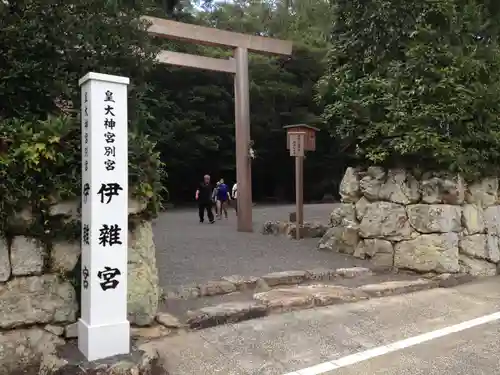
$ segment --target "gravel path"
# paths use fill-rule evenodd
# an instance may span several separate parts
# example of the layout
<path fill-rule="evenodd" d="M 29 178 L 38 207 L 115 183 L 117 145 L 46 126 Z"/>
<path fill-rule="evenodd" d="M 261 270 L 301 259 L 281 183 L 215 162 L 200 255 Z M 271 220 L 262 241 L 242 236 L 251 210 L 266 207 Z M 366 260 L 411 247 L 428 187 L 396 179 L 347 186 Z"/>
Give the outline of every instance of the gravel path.
<path fill-rule="evenodd" d="M 358 266 L 363 266 L 367 263 L 351 257 L 316 250 L 317 239 L 291 240 L 284 237 L 267 236 L 260 233 L 263 223 L 267 220 L 285 220 L 294 209 L 293 205 L 254 207 L 253 213 L 254 225 L 254 233 L 241 233 L 236 231 L 236 219 L 232 210 L 228 220 L 223 219 L 212 224 L 199 224 L 196 209 L 172 210 L 161 214 L 154 224 L 154 232 L 161 286 L 165 288 L 185 284 L 203 282 L 234 274 L 249 276 L 260 276 L 269 272 L 320 267 L 334 268 Z M 305 221 L 316 220 L 326 222 L 332 209 L 332 204 L 305 205 Z"/>

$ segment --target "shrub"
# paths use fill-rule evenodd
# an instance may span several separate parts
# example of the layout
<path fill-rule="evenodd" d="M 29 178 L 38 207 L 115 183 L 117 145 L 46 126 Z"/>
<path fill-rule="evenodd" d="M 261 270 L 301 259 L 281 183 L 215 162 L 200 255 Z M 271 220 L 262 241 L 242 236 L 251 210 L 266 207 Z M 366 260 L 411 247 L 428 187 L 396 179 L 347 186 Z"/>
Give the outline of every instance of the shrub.
<path fill-rule="evenodd" d="M 498 6 L 489 2 L 457 0 L 415 1 L 378 0 L 374 1 L 352 0 L 339 0 L 335 8 L 335 21 L 333 29 L 328 71 L 319 83 L 319 98 L 327 104 L 323 115 L 332 136 L 342 139 L 346 152 L 356 155 L 359 163 L 378 164 L 386 166 L 419 167 L 427 169 L 446 169 L 464 174 L 468 178 L 500 173 L 500 50 L 498 46 Z"/>
<path fill-rule="evenodd" d="M 62 201 L 80 199 L 81 193 L 81 135 L 80 122 L 75 117 L 67 116 L 51 117 L 47 120 L 30 121 L 11 119 L 0 121 L 0 235 L 19 230 L 15 225 L 18 213 L 27 208 L 31 211 L 34 220 L 27 230 L 28 234 L 38 237 L 61 235 L 80 238 L 79 224 L 61 222 L 66 228 L 54 227 L 55 223 L 48 215 L 50 206 Z M 132 197 L 149 202 L 146 210 L 141 214 L 141 218 L 150 218 L 156 215 L 161 207 L 161 193 L 163 189 L 161 180 L 165 173 L 158 154 L 154 149 L 155 144 L 145 136 L 132 131 L 129 135 L 129 183 Z"/>

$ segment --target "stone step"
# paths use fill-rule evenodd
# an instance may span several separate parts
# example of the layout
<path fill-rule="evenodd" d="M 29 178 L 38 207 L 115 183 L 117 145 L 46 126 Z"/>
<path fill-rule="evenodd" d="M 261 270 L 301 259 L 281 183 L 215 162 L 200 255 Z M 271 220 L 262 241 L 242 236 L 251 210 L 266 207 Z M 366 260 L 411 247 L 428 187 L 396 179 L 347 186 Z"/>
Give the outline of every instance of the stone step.
<path fill-rule="evenodd" d="M 263 276 L 260 280 L 268 287 L 260 290 L 257 287 L 258 281 L 253 280 L 251 284 L 256 286 L 250 287 L 240 279 L 232 278 L 225 278 L 224 282 L 230 281 L 233 285 L 237 284 L 235 291 L 224 294 L 208 294 L 196 300 L 166 299 L 166 310 L 173 314 L 164 312 L 162 318 L 156 320 L 170 322 L 170 327 L 176 325 L 187 330 L 195 330 L 262 317 L 273 314 L 358 301 L 371 298 L 376 298 L 415 292 L 438 287 L 450 287 L 472 280 L 462 275 L 429 275 L 395 274 L 375 275 L 372 271 L 353 268 L 319 273 L 296 271 L 276 273 Z M 205 289 L 200 286 L 199 290 L 222 290 L 211 283 L 211 288 Z M 183 323 L 171 323 L 179 321 Z M 312 279 L 313 274 L 316 279 Z"/>
<path fill-rule="evenodd" d="M 437 282 L 432 280 L 418 279 L 414 280 L 388 282 L 377 284 L 370 284 L 356 288 L 350 288 L 342 286 L 322 284 L 300 285 L 289 288 L 279 288 L 255 294 L 252 301 L 242 302 L 230 302 L 202 308 L 188 313 L 186 324 L 190 329 L 198 329 L 207 328 L 222 324 L 233 323 L 254 318 L 262 317 L 271 314 L 280 313 L 317 307 L 322 307 L 336 304 L 354 302 L 370 298 L 406 293 L 434 288 L 440 286 Z"/>
<path fill-rule="evenodd" d="M 163 295 L 163 300 L 190 299 L 211 296 L 223 295 L 245 290 L 265 291 L 272 287 L 287 285 L 296 285 L 313 281 L 332 281 L 341 278 L 345 278 L 349 279 L 373 276 L 374 272 L 368 268 L 358 267 L 333 269 L 323 268 L 308 270 L 293 270 L 269 273 L 260 277 L 235 275 L 227 276 L 223 277 L 219 280 L 209 281 L 200 285 L 194 284 L 183 285 L 166 292 Z"/>

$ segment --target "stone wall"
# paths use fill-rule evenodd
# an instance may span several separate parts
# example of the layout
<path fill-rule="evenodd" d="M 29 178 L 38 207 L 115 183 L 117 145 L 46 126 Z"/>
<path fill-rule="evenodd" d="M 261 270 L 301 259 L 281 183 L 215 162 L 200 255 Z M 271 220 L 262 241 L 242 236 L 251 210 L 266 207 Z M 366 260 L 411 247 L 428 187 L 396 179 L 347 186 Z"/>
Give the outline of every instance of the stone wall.
<path fill-rule="evenodd" d="M 23 363 L 34 367 L 46 353 L 50 353 L 67 339 L 76 337 L 76 322 L 79 316 L 78 291 L 80 272 L 79 260 L 81 251 L 80 241 L 62 241 L 56 237 L 29 235 L 29 228 L 34 217 L 25 209 L 16 219 L 14 234 L 0 236 L 0 374 L 6 374 L 23 367 Z M 128 297 L 128 311 L 129 319 L 132 324 L 142 326 L 152 324 L 157 313 L 160 294 L 156 264 L 152 227 L 150 222 L 138 220 L 129 234 Z M 52 206 L 47 220 L 61 220 L 78 230 L 79 224 L 78 203 L 67 202 Z M 145 207 L 136 202 L 129 202 L 129 214 L 135 218 Z M 38 373 L 38 369 L 33 369 L 34 373 Z"/>
<path fill-rule="evenodd" d="M 376 267 L 406 269 L 422 272 L 451 273 L 466 273 L 476 276 L 496 275 L 500 259 L 500 199 L 498 178 L 488 178 L 476 183 L 467 184 L 460 176 L 443 173 L 424 173 L 418 176 L 401 169 L 387 170 L 377 167 L 364 168 L 348 168 L 341 183 L 340 192 L 342 203 L 336 204 L 330 216 L 330 228 L 318 244 L 320 249 L 342 252 L 361 258 L 370 258 Z"/>

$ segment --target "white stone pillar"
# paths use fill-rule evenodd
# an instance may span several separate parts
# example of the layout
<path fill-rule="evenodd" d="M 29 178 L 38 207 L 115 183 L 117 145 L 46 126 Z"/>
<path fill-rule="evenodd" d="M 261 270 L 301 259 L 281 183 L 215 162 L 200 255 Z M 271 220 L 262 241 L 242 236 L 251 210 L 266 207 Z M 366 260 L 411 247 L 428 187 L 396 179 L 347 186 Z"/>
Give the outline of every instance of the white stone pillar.
<path fill-rule="evenodd" d="M 127 87 L 130 78 L 90 72 L 80 79 L 82 102 L 81 116 L 82 126 L 82 240 L 81 318 L 78 323 L 78 347 L 89 361 L 96 360 L 116 355 L 130 353 L 130 327 L 127 317 L 127 250 L 128 228 L 128 146 Z"/>

